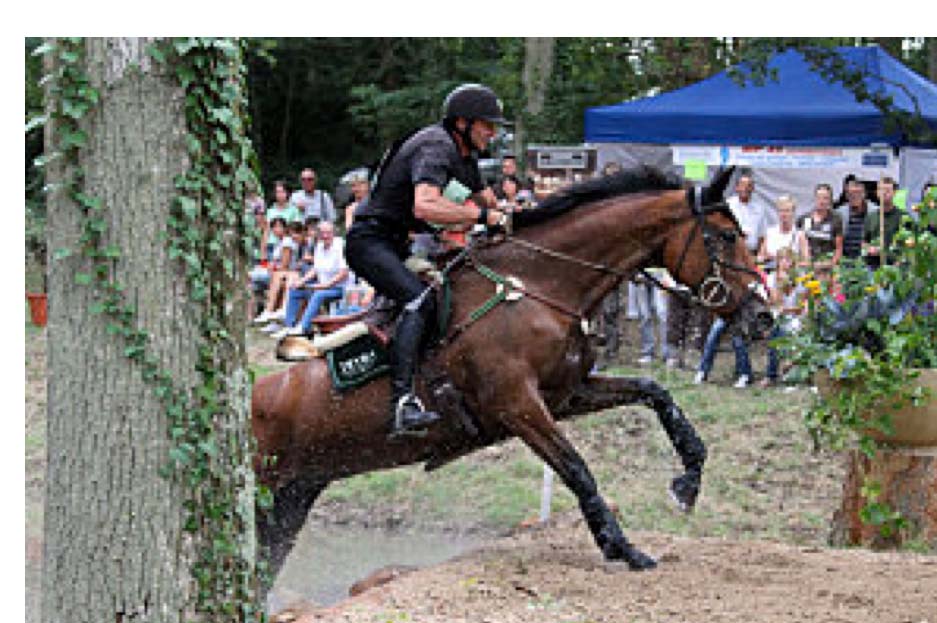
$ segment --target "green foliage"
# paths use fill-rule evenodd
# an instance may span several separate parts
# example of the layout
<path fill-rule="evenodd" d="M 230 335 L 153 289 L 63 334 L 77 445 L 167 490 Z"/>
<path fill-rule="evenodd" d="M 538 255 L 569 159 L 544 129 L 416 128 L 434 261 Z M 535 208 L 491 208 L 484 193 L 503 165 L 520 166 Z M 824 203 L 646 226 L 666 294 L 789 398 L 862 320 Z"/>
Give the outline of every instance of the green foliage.
<path fill-rule="evenodd" d="M 231 257 L 246 256 L 248 249 L 239 244 L 250 226 L 243 207 L 245 185 L 256 181 L 248 163 L 253 151 L 241 117 L 247 106 L 244 84 L 246 69 L 242 62 L 243 43 L 223 39 L 191 38 L 156 44 L 148 50 L 151 58 L 168 66 L 185 90 L 191 168 L 175 182 L 179 192 L 169 222 L 169 256 L 181 260 L 192 301 L 199 307 L 198 385 L 190 390 L 180 386 L 152 353 L 149 333 L 139 328 L 135 308 L 124 300 L 124 288 L 113 280 L 113 264 L 122 257 L 121 248 L 102 244 L 107 228 L 102 200 L 87 194 L 77 159 L 88 138 L 80 123 L 101 97 L 84 72 L 85 41 L 75 38 L 40 47 L 42 53 L 56 55 L 50 91 L 54 99 L 55 148 L 66 160 L 65 192 L 84 216 L 80 251 L 87 267 L 74 275 L 75 284 L 94 288 L 95 301 L 88 312 L 106 317 L 107 332 L 122 340 L 124 356 L 135 363 L 165 406 L 171 443 L 161 475 L 181 482 L 189 494 L 183 502 L 185 530 L 199 535 L 192 575 L 196 585 L 194 610 L 206 621 L 253 621 L 264 616 L 254 603 L 258 570 L 242 546 L 242 537 L 255 529 L 236 498 L 247 486 L 242 473 L 250 447 L 220 447 L 231 440 L 219 438 L 219 416 L 240 406 L 226 404 L 231 376 L 220 372 L 238 347 L 225 327 L 227 293 L 232 287 Z M 259 507 L 269 506 L 270 491 L 260 490 Z M 76 252 L 71 249 L 56 249 L 55 258 L 62 259 Z"/>
<path fill-rule="evenodd" d="M 829 391 L 821 392 L 805 416 L 808 429 L 818 445 L 827 444 L 839 449 L 852 442 L 869 457 L 874 456 L 877 445 L 869 436 L 870 429 L 887 434 L 894 432 L 891 413 L 909 404 L 917 404 L 925 398 L 922 388 L 914 386 L 915 368 L 933 368 L 937 362 L 937 316 L 933 308 L 937 293 L 937 240 L 932 231 L 937 225 L 937 189 L 932 189 L 923 202 L 912 209 L 920 219 L 916 222 L 906 215 L 887 256 L 894 261 L 873 271 L 867 270 L 863 262 L 844 260 L 835 273 L 839 291 L 834 293 L 818 281 L 802 278 L 812 292 L 806 325 L 800 332 L 778 341 L 781 349 L 796 364 L 795 373 L 803 380 L 832 378 L 837 384 Z M 881 527 L 883 534 L 901 525 L 895 516 L 872 497 L 867 497 L 868 502 L 862 514 L 863 519 Z"/>

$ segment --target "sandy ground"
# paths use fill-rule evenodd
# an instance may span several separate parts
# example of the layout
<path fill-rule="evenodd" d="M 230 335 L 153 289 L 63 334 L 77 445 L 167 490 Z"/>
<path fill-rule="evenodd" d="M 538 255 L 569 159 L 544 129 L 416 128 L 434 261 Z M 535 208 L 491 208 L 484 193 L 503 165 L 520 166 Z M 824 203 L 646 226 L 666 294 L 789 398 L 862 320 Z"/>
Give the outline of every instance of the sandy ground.
<path fill-rule="evenodd" d="M 656 570 L 636 573 L 602 561 L 585 526 L 577 520 L 537 529 L 529 529 L 436 567 L 415 571 L 332 607 L 303 614 L 296 621 L 381 621 L 537 623 L 635 622 L 751 622 L 937 623 L 937 558 L 910 554 L 891 554 L 792 546 L 762 541 L 732 541 L 709 538 L 685 538 L 653 533 L 634 533 L 631 540 L 661 561 Z"/>
<path fill-rule="evenodd" d="M 280 619 L 308 623 L 314 621 L 394 622 L 545 622 L 568 623 L 607 622 L 623 623 L 682 622 L 937 623 L 937 557 L 910 553 L 878 553 L 752 540 L 681 537 L 663 533 L 628 531 L 629 539 L 661 562 L 656 570 L 637 573 L 603 562 L 587 530 L 575 512 L 565 512 L 543 527 L 519 529 L 439 566 L 419 569 L 326 609 L 308 606 Z M 27 621 L 38 621 L 39 583 L 41 568 L 42 485 L 44 476 L 45 338 L 42 332 L 27 333 L 26 476 L 26 521 Z M 251 360 L 273 368 L 268 345 L 261 340 L 250 345 Z"/>

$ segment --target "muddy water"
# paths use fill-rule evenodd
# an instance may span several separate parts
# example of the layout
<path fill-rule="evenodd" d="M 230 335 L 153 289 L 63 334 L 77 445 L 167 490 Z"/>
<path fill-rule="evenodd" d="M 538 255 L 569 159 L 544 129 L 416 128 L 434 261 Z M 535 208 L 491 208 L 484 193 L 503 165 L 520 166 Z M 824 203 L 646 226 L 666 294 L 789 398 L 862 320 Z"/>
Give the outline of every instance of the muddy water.
<path fill-rule="evenodd" d="M 482 540 L 480 536 L 419 532 L 393 532 L 350 526 L 323 525 L 310 520 L 300 533 L 296 543 L 274 585 L 269 606 L 274 613 L 299 597 L 320 605 L 331 605 L 347 597 L 350 586 L 376 570 L 389 565 L 409 565 L 421 567 L 440 563 L 481 544 Z"/>

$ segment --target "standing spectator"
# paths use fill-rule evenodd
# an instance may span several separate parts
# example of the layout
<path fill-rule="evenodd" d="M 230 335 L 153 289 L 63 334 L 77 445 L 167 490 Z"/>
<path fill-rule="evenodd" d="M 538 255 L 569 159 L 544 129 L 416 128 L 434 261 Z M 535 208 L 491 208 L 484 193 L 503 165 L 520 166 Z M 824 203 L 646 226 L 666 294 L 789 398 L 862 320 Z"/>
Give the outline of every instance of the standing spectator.
<path fill-rule="evenodd" d="M 777 265 L 777 255 L 783 249 L 789 249 L 796 255 L 800 255 L 806 243 L 801 232 L 795 224 L 794 217 L 796 206 L 793 198 L 788 195 L 781 195 L 776 202 L 779 221 L 777 225 L 769 226 L 766 231 L 764 241 L 758 252 L 758 262 L 766 265 L 767 272 L 774 271 Z"/>
<path fill-rule="evenodd" d="M 745 237 L 746 245 L 753 258 L 762 247 L 767 230 L 767 208 L 752 201 L 754 183 L 751 173 L 743 172 L 736 184 L 736 194 L 727 200 L 730 209 L 738 221 Z M 716 317 L 709 330 L 703 349 L 703 353 L 695 380 L 697 384 L 704 382 L 711 371 L 720 339 L 728 324 L 722 317 Z M 745 388 L 750 384 L 752 376 L 750 361 L 746 341 L 741 335 L 733 334 L 731 339 L 735 357 L 735 364 L 737 379 L 735 388 Z"/>
<path fill-rule="evenodd" d="M 499 200 L 498 204 L 502 209 L 513 211 L 523 209 L 523 205 L 519 202 L 518 195 L 520 185 L 518 179 L 512 175 L 506 175 L 498 183 L 495 189 L 495 193 Z"/>
<path fill-rule="evenodd" d="M 289 203 L 289 188 L 286 182 L 282 180 L 278 180 L 274 182 L 274 201 L 267 210 L 266 217 L 267 222 L 271 224 L 274 219 L 279 218 L 283 219 L 287 228 L 294 222 L 303 222 L 302 213 L 296 208 Z M 267 240 L 268 245 L 276 243 L 279 239 L 275 240 L 272 231 L 268 231 Z"/>
<path fill-rule="evenodd" d="M 344 240 L 334 236 L 334 225 L 328 221 L 321 221 L 318 226 L 318 235 L 312 268 L 302 276 L 288 294 L 283 328 L 271 335 L 277 340 L 288 335 L 299 335 L 311 333 L 313 320 L 322 304 L 343 298 L 345 286 L 351 285 L 349 269 L 344 258 Z M 306 308 L 301 319 L 297 324 L 301 302 L 307 301 Z"/>
<path fill-rule="evenodd" d="M 346 233 L 349 230 L 354 220 L 354 213 L 358 206 L 367 200 L 370 189 L 370 184 L 367 175 L 367 169 L 363 169 L 353 172 L 350 176 L 350 183 L 353 200 L 345 209 L 344 225 Z"/>
<path fill-rule="evenodd" d="M 776 320 L 773 328 L 768 337 L 767 364 L 765 377 L 761 383 L 762 388 L 777 384 L 779 374 L 779 357 L 777 349 L 770 346 L 770 340 L 792 334 L 799 330 L 802 315 L 804 311 L 804 298 L 806 291 L 802 285 L 795 285 L 793 277 L 794 261 L 794 253 L 789 249 L 783 249 L 778 255 L 778 269 L 768 277 L 769 297 L 769 305 Z"/>
<path fill-rule="evenodd" d="M 315 188 L 317 179 L 315 171 L 310 168 L 305 168 L 300 175 L 301 189 L 294 192 L 290 198 L 290 204 L 296 207 L 303 215 L 303 221 L 313 216 L 320 221 L 334 222 L 336 218 L 336 211 L 331 196 L 326 192 Z"/>
<path fill-rule="evenodd" d="M 668 274 L 667 279 L 663 283 L 673 290 L 667 292 L 667 321 L 666 336 L 669 354 L 666 362 L 667 368 L 686 368 L 686 351 L 692 347 L 695 329 L 699 322 L 696 316 L 702 308 L 695 306 L 690 299 L 691 294 L 689 288 L 675 282 Z"/>
<path fill-rule="evenodd" d="M 844 227 L 843 248 L 843 257 L 856 258 L 861 257 L 862 244 L 864 237 L 865 218 L 869 211 L 869 206 L 866 196 L 865 184 L 856 179 L 849 181 L 846 190 L 847 203 L 838 209 Z"/>
<path fill-rule="evenodd" d="M 813 211 L 808 215 L 802 216 L 797 225 L 803 233 L 805 244 L 802 250 L 803 259 L 812 263 L 814 267 L 826 272 L 830 271 L 832 267 L 838 264 L 843 254 L 843 241 L 844 233 L 842 220 L 838 212 L 832 210 L 831 206 L 832 198 L 832 189 L 829 184 L 821 183 L 815 187 L 814 196 L 815 202 Z"/>
<path fill-rule="evenodd" d="M 667 339 L 667 303 L 664 291 L 657 287 L 653 282 L 639 275 L 631 283 L 632 287 L 631 292 L 635 298 L 638 313 L 640 336 L 640 355 L 638 361 L 639 365 L 647 365 L 653 362 L 655 354 L 655 338 L 654 325 L 656 320 L 660 337 L 659 345 L 661 360 L 671 359 Z M 659 279 L 663 274 L 662 269 L 648 269 L 649 273 Z"/>
<path fill-rule="evenodd" d="M 743 172 L 737 180 L 735 190 L 736 194 L 730 197 L 727 201 L 728 206 L 738 221 L 745 236 L 746 245 L 753 256 L 757 253 L 761 246 L 767 230 L 768 218 L 768 212 L 765 206 L 753 200 L 753 195 L 755 187 L 751 172 Z"/>
<path fill-rule="evenodd" d="M 882 178 L 878 184 L 877 191 L 880 207 L 869 211 L 864 221 L 863 247 L 866 263 L 872 268 L 878 267 L 881 262 L 881 256 L 885 254 L 885 260 L 888 264 L 889 256 L 889 251 L 894 235 L 901 225 L 903 211 L 894 204 L 894 197 L 897 185 L 894 179 L 886 176 Z M 882 241 L 882 225 L 884 229 L 884 241 Z"/>

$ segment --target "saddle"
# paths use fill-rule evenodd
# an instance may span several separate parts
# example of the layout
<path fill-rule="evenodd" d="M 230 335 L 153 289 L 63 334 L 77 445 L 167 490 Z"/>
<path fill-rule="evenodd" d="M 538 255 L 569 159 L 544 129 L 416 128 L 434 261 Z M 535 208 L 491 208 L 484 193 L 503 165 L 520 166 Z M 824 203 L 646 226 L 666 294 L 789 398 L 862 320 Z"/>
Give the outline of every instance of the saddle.
<path fill-rule="evenodd" d="M 286 336 L 277 344 L 276 355 L 279 360 L 294 362 L 319 357 L 325 359 L 328 365 L 334 387 L 341 392 L 364 384 L 391 371 L 388 347 L 398 315 L 398 308 L 391 300 L 378 296 L 369 308 L 353 314 L 338 316 L 317 316 L 312 322 L 317 334 L 311 341 L 303 336 Z M 408 269 L 420 276 L 421 280 L 428 285 L 433 284 L 439 286 L 436 291 L 440 320 L 437 335 L 444 333 L 449 303 L 448 293 L 437 263 L 412 255 L 405 263 Z"/>

